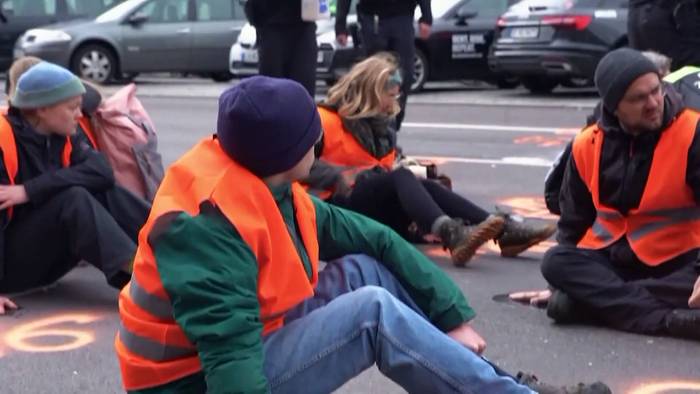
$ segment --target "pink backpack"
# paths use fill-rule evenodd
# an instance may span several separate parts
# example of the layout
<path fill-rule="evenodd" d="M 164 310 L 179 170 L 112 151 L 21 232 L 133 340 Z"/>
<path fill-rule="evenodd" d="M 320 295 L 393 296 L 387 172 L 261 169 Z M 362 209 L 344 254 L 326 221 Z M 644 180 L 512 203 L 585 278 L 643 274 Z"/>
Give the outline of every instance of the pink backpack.
<path fill-rule="evenodd" d="M 102 101 L 92 117 L 92 123 L 98 148 L 108 159 L 113 169 L 117 183 L 139 196 L 151 202 L 164 174 L 164 170 L 161 157 L 157 150 L 157 139 L 153 123 L 140 101 L 135 96 L 136 86 L 132 83 L 119 90 L 110 97 Z"/>

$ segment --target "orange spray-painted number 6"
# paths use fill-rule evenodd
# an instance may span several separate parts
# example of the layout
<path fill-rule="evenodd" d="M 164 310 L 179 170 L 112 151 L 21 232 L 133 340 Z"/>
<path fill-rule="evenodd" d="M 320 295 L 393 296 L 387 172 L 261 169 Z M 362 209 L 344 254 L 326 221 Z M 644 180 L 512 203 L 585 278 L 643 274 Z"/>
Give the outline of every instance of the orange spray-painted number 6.
<path fill-rule="evenodd" d="M 75 350 L 93 342 L 95 338 L 93 332 L 77 329 L 54 327 L 63 324 L 88 324 L 100 319 L 98 317 L 86 314 L 66 314 L 53 317 L 46 318 L 17 326 L 8 331 L 4 337 L 5 343 L 10 347 L 18 351 L 31 352 L 57 352 Z M 55 338 L 63 338 L 57 342 Z M 54 339 L 48 343 L 48 339 Z"/>

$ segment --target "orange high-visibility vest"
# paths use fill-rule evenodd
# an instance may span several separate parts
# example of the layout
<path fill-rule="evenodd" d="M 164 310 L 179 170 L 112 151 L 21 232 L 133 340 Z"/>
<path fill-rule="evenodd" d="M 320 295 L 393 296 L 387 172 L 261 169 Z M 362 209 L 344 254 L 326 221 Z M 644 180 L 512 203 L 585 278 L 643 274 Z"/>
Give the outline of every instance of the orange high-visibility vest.
<path fill-rule="evenodd" d="M 170 300 L 161 282 L 154 255 L 148 241 L 149 235 L 158 218 L 167 213 L 183 212 L 197 216 L 201 202 L 209 202 L 218 208 L 235 227 L 257 258 L 258 266 L 258 296 L 264 335 L 283 327 L 285 312 L 313 294 L 316 283 L 319 252 L 314 204 L 308 195 L 297 183 L 292 186 L 293 203 L 301 237 L 312 265 L 312 274 L 309 278 L 273 196 L 262 180 L 230 159 L 220 147 L 218 140 L 209 138 L 202 141 L 169 168 L 155 198 L 149 218 L 140 233 L 131 283 L 122 290 L 119 299 L 121 324 L 115 343 L 125 388 L 131 390 L 160 386 L 200 371 L 201 367 L 196 348 L 190 342 L 174 319 Z"/>
<path fill-rule="evenodd" d="M 92 145 L 93 149 L 98 150 L 97 142 L 90 120 L 86 116 L 82 116 L 79 120 L 79 124 L 81 128 Z"/>
<path fill-rule="evenodd" d="M 9 185 L 14 185 L 18 170 L 19 163 L 16 142 L 12 127 L 5 115 L 0 115 L 0 150 L 2 150 L 4 164 L 9 180 Z M 66 140 L 62 154 L 62 163 L 63 167 L 68 167 L 70 164 L 70 159 L 72 151 L 72 144 L 70 138 L 66 137 Z M 8 219 L 11 219 L 13 210 L 11 206 L 7 211 L 8 213 Z"/>
<path fill-rule="evenodd" d="M 322 125 L 324 131 L 323 142 L 323 148 L 320 159 L 334 165 L 339 166 L 347 167 L 344 174 L 350 182 L 350 186 L 354 185 L 354 176 L 358 173 L 377 166 L 381 167 L 387 170 L 391 170 L 396 159 L 396 153 L 393 149 L 383 157 L 379 159 L 370 154 L 355 138 L 352 134 L 345 129 L 342 123 L 341 117 L 336 113 L 330 110 L 320 107 L 318 107 Z M 321 191 L 318 195 L 322 198 L 327 198 L 331 195 L 331 191 Z"/>
<path fill-rule="evenodd" d="M 602 203 L 599 196 L 600 184 L 600 164 L 604 135 L 597 125 L 590 126 L 575 138 L 572 151 L 578 172 L 591 194 L 597 213 L 595 221 L 577 245 L 582 248 L 593 249 L 605 248 L 625 236 L 637 257 L 648 266 L 657 266 L 693 249 L 700 248 L 700 209 L 696 204 L 692 190 L 686 183 L 687 156 L 700 118 L 700 114 L 690 110 L 684 110 L 661 135 L 655 150 L 646 185 L 638 208 L 629 211 L 627 215 L 623 215 L 617 210 Z"/>

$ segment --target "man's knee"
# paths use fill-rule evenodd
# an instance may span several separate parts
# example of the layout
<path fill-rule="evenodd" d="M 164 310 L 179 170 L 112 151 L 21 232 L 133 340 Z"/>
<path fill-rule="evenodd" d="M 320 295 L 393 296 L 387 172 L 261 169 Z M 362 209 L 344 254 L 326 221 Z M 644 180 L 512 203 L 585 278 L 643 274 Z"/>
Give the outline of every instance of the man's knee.
<path fill-rule="evenodd" d="M 353 254 L 344 256 L 331 262 L 333 267 L 342 271 L 342 277 L 346 278 L 350 283 L 351 288 L 356 289 L 366 286 L 373 285 L 380 285 L 382 282 L 381 277 L 389 274 L 389 271 L 377 260 L 369 256 L 361 254 Z"/>
<path fill-rule="evenodd" d="M 573 252 L 574 254 L 577 248 L 572 246 L 556 245 L 548 250 L 544 255 L 541 266 L 541 271 L 544 278 L 551 284 L 555 285 L 560 282 L 560 278 L 566 276 L 568 271 L 567 266 Z"/>
<path fill-rule="evenodd" d="M 56 201 L 65 206 L 65 204 L 80 207 L 90 206 L 98 201 L 95 198 L 86 188 L 78 186 L 73 186 L 60 191 L 52 198 Z"/>

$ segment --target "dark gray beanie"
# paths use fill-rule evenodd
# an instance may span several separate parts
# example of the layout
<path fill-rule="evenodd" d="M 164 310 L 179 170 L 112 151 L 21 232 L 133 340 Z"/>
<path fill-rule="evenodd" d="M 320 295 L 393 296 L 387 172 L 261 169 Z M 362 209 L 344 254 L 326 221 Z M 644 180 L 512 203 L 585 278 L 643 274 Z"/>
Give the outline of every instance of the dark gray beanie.
<path fill-rule="evenodd" d="M 594 78 L 597 89 L 606 109 L 611 112 L 615 112 L 619 104 L 629 87 L 636 79 L 645 74 L 652 73 L 658 73 L 657 67 L 639 51 L 628 48 L 621 48 L 610 52 L 601 59 L 596 69 Z"/>

